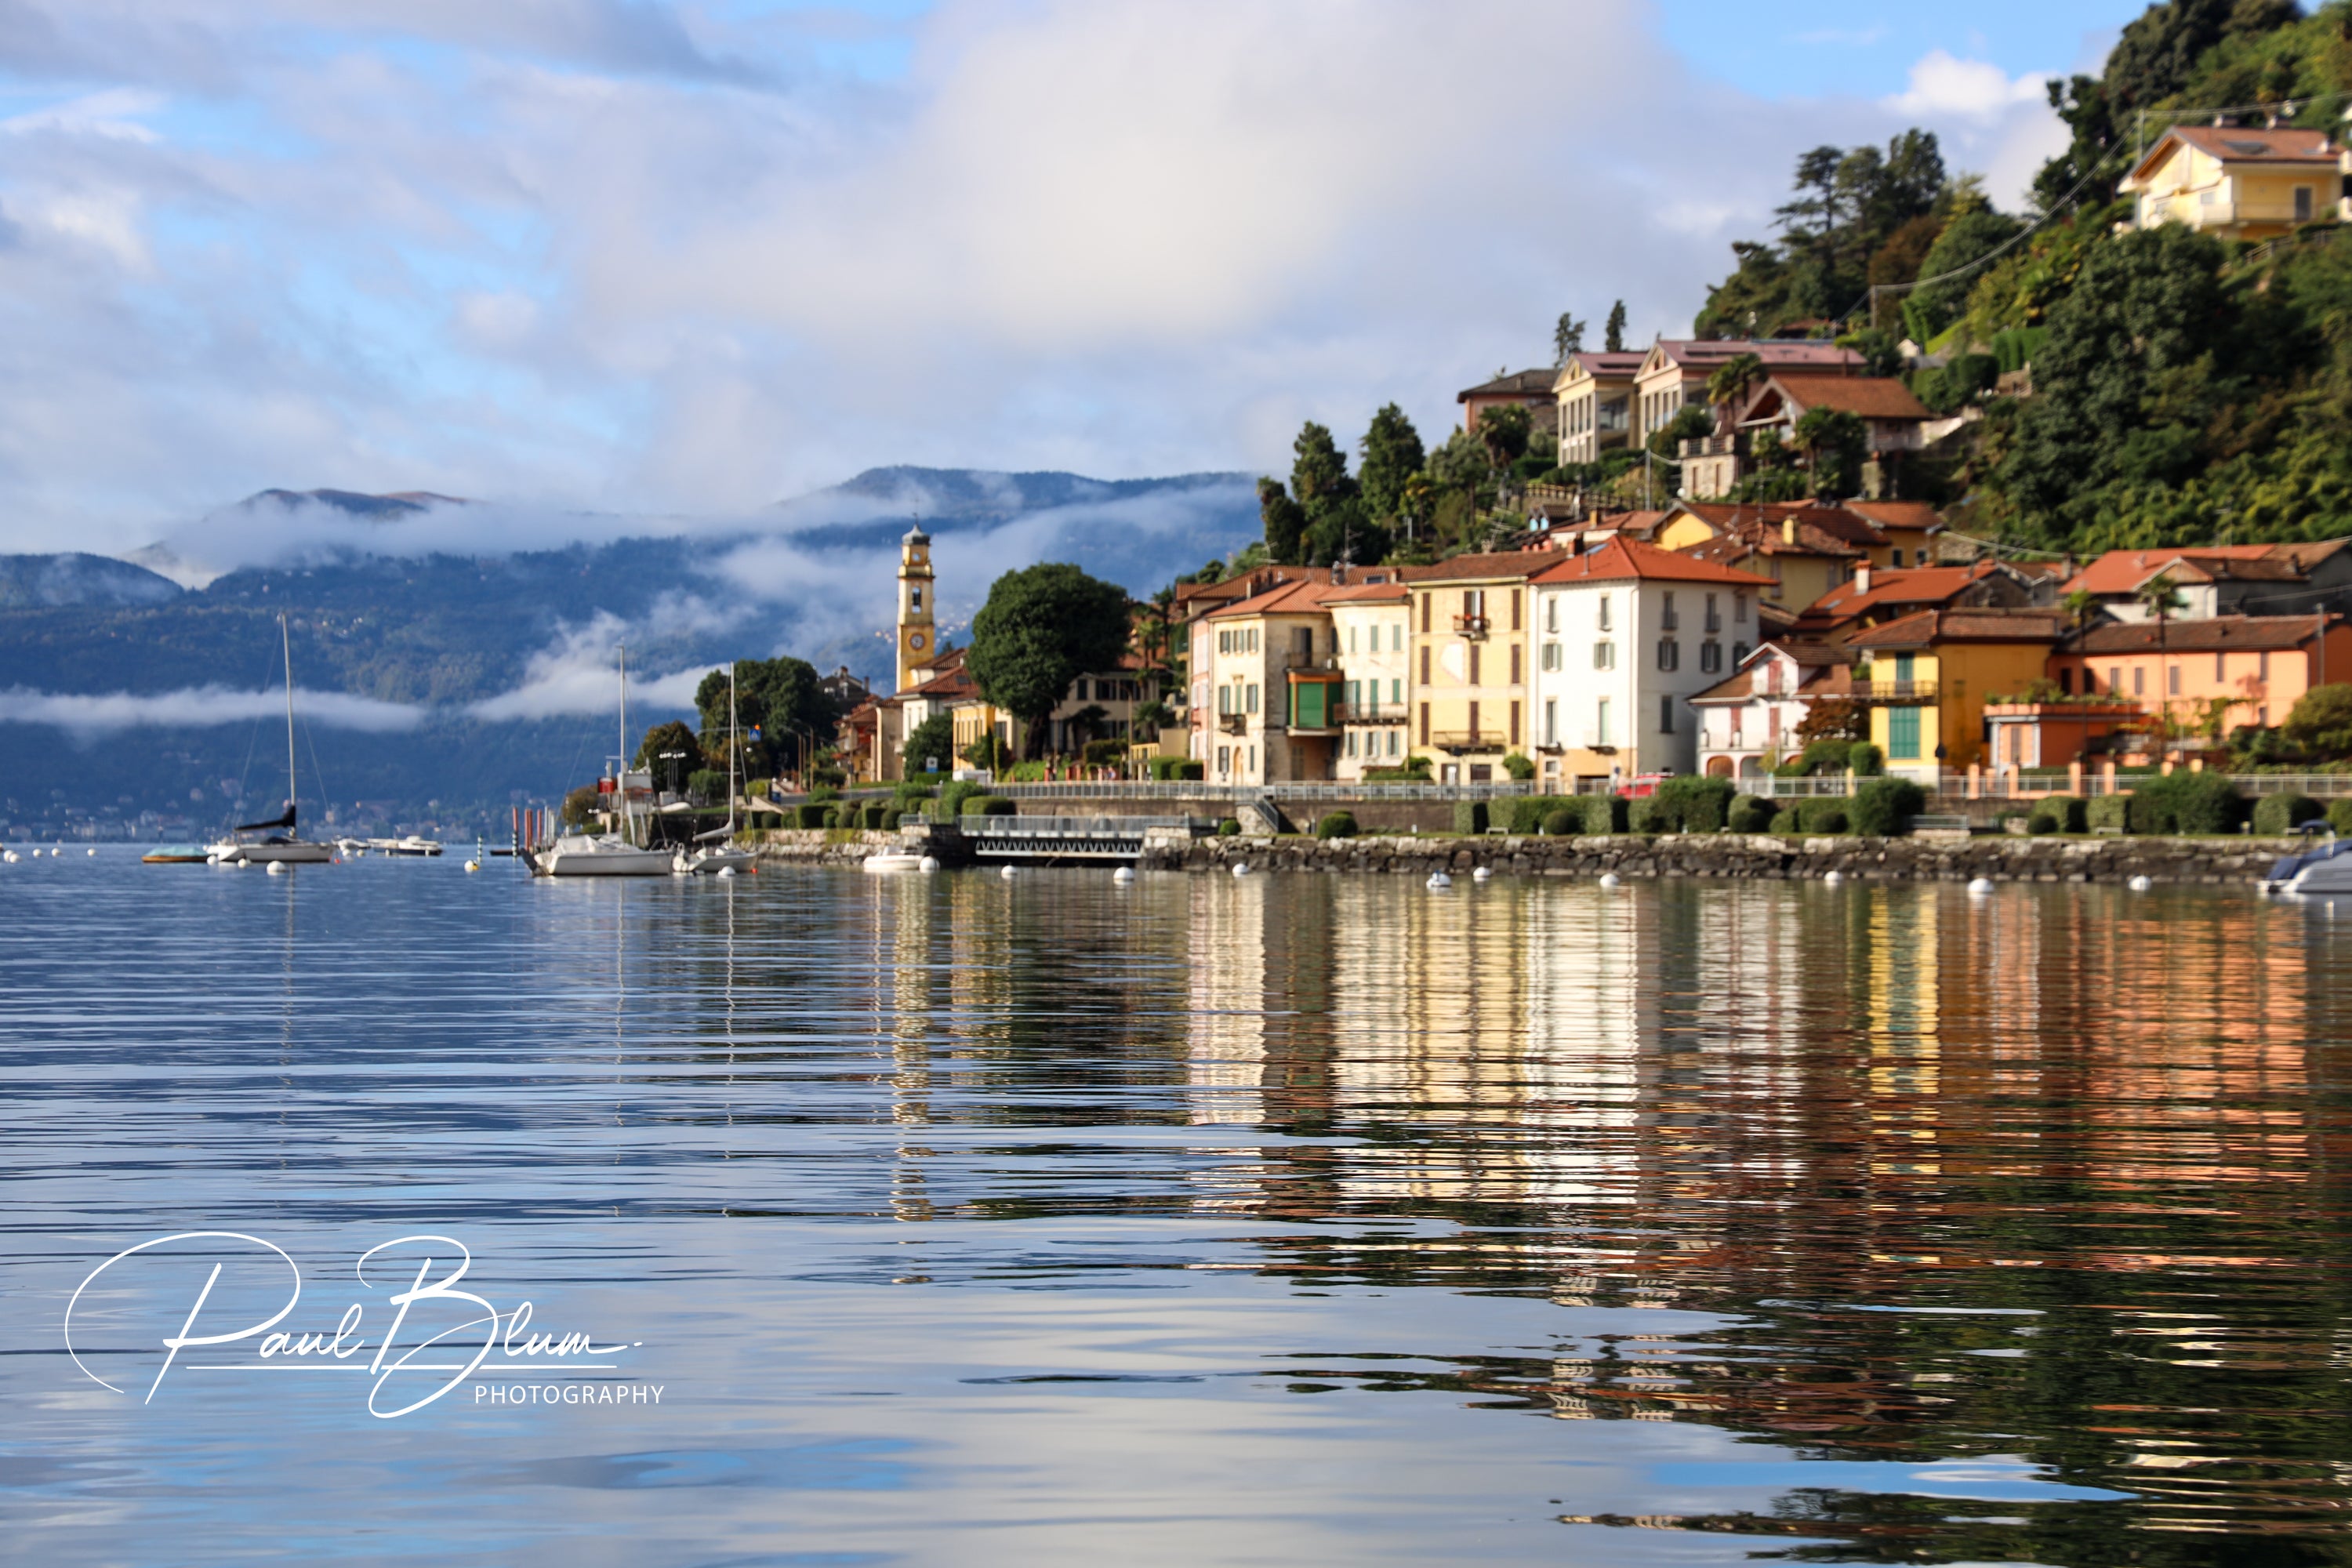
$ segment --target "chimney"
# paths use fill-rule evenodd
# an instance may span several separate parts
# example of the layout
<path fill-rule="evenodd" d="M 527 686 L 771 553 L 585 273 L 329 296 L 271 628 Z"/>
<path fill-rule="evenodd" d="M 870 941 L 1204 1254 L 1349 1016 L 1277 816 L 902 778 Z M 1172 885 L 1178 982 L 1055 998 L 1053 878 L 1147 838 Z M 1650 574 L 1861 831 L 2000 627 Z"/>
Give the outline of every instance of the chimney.
<path fill-rule="evenodd" d="M 1858 594 L 1866 595 L 1871 592 L 1873 569 L 1870 562 L 1866 558 L 1856 566 L 1853 575 L 1854 585 Z"/>
<path fill-rule="evenodd" d="M 1792 513 L 1782 519 L 1782 537 L 1785 543 L 1793 547 L 1798 542 L 1798 527 L 1796 516 Z"/>

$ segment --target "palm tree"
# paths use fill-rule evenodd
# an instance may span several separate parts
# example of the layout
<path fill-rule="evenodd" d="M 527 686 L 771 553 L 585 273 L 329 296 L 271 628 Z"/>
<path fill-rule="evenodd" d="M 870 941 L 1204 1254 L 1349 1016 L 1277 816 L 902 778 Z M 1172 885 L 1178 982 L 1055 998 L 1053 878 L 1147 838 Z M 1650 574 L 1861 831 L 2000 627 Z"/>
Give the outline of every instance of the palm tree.
<path fill-rule="evenodd" d="M 2099 610 L 2102 602 L 2096 595 L 2087 590 L 2076 590 L 2065 595 L 2062 606 L 2073 627 L 2078 632 L 2087 629 L 2092 618 Z"/>
<path fill-rule="evenodd" d="M 1759 356 L 1752 353 L 1742 353 L 1727 360 L 1712 373 L 1707 383 L 1708 401 L 1718 409 L 1718 433 L 1731 433 L 1724 426 L 1735 420 L 1751 388 L 1765 379 L 1766 373 Z"/>
<path fill-rule="evenodd" d="M 2167 644 L 2168 620 L 2172 613 L 2188 608 L 2188 601 L 2167 574 L 2160 574 L 2141 585 L 2135 595 L 2144 608 L 2158 622 L 2159 636 L 2159 698 L 2160 732 L 2168 740 L 2171 729 L 2169 702 L 2170 671 Z"/>

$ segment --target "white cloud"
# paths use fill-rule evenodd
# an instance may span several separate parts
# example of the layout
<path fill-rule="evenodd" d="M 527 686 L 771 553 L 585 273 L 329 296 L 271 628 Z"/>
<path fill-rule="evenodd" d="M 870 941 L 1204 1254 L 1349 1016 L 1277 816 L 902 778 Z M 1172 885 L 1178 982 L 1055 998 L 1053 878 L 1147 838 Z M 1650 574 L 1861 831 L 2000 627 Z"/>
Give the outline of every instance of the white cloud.
<path fill-rule="evenodd" d="M 203 728 L 282 715 L 286 700 L 284 689 L 247 691 L 210 685 L 153 694 L 54 694 L 19 687 L 0 690 L 0 721 L 53 725 L 65 729 L 79 742 L 132 728 Z M 299 689 L 294 699 L 298 717 L 306 723 L 367 732 L 394 732 L 415 728 L 426 716 L 425 709 L 348 694 Z"/>
<path fill-rule="evenodd" d="M 572 714 L 616 713 L 621 694 L 619 659 L 621 647 L 633 644 L 637 661 L 646 659 L 646 648 L 689 632 L 717 632 L 740 620 L 742 610 L 712 605 L 698 600 L 667 595 L 643 616 L 629 619 L 601 610 L 586 623 L 564 627 L 551 644 L 529 658 L 522 683 L 512 690 L 466 705 L 467 714 L 488 721 L 508 721 Z M 711 668 L 706 661 L 652 674 L 641 661 L 629 677 L 629 700 L 648 709 L 691 708 L 696 687 Z"/>
<path fill-rule="evenodd" d="M 1907 90 L 1888 98 L 1888 105 L 1903 114 L 1926 118 L 1952 116 L 1984 121 L 2003 115 L 2017 106 L 2046 103 L 2044 76 L 2030 74 L 2012 79 L 1997 66 L 1985 61 L 1961 59 L 1937 48 L 1912 66 Z"/>

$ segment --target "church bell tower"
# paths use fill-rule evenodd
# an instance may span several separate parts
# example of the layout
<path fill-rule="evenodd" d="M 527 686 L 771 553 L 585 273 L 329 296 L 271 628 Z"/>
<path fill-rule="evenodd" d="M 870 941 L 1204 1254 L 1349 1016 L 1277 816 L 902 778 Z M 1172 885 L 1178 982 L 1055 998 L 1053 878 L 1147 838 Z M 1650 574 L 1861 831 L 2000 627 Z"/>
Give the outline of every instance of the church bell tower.
<path fill-rule="evenodd" d="M 914 685 L 914 669 L 930 664 L 937 656 L 933 614 L 933 572 L 929 557 L 930 539 L 917 525 L 903 537 L 898 582 L 897 636 L 897 691 L 905 692 Z"/>

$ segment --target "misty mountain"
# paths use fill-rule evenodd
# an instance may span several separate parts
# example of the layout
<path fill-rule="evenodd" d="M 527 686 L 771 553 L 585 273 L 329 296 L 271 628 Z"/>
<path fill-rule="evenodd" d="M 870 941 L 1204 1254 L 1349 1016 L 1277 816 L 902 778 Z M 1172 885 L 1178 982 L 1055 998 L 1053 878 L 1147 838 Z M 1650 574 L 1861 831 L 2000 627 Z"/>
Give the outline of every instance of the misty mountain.
<path fill-rule="evenodd" d="M 1226 473 L 1108 482 L 1075 475 L 886 468 L 748 516 L 715 519 L 540 512 L 428 494 L 267 490 L 206 515 L 140 554 L 151 567 L 89 555 L 0 557 L 0 821 L 61 826 L 66 813 L 164 814 L 200 832 L 238 814 L 234 802 L 282 796 L 282 747 L 269 733 L 282 673 L 278 616 L 287 617 L 310 773 L 340 816 L 471 834 L 518 798 L 549 802 L 592 773 L 614 745 L 614 648 L 629 647 L 633 728 L 684 710 L 700 674 L 730 658 L 790 653 L 887 685 L 897 542 L 914 519 L 933 537 L 942 631 L 957 632 L 1003 571 L 1042 559 L 1070 560 L 1141 595 L 1257 534 L 1256 502 L 1248 477 Z M 321 800 L 306 780 L 306 812 Z"/>

